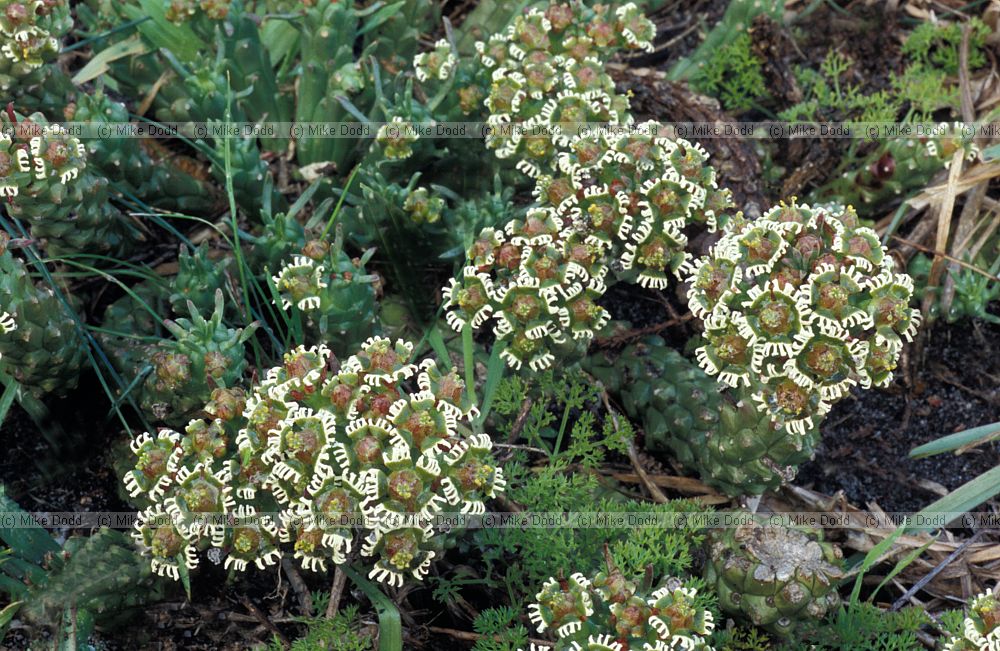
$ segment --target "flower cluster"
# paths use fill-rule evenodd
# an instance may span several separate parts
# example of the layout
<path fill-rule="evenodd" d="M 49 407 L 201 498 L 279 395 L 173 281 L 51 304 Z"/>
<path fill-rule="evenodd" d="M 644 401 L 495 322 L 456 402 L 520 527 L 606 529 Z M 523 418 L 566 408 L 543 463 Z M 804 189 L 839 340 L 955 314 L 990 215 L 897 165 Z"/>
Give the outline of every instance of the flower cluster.
<path fill-rule="evenodd" d="M 34 115 L 29 118 L 17 121 L 13 126 L 13 137 L 7 132 L 0 133 L 0 196 L 12 198 L 11 206 L 16 208 L 22 202 L 29 201 L 61 204 L 66 194 L 66 185 L 77 179 L 86 165 L 85 147 L 77 138 L 70 136 L 61 126 L 48 124 L 42 115 Z"/>
<path fill-rule="evenodd" d="M 951 638 L 944 647 L 944 651 L 993 651 L 1000 648 L 1000 602 L 994 594 L 986 592 L 973 599 L 969 605 L 968 614 L 964 621 L 962 634 Z"/>
<path fill-rule="evenodd" d="M 17 324 L 12 315 L 6 312 L 0 312 L 0 334 L 7 334 L 16 330 Z"/>
<path fill-rule="evenodd" d="M 613 81 L 604 69 L 604 60 L 617 50 L 651 50 L 655 27 L 632 2 L 613 10 L 602 4 L 589 9 L 581 3 L 552 4 L 544 11 L 532 9 L 516 18 L 506 31 L 476 45 L 480 65 L 490 73 L 491 84 L 485 102 L 489 112 L 488 123 L 493 128 L 487 138 L 487 146 L 500 158 L 518 158 L 518 167 L 529 173 L 550 168 L 559 148 L 565 146 L 576 125 L 591 123 L 630 123 L 627 98 L 616 94 Z"/>
<path fill-rule="evenodd" d="M 625 651 L 629 649 L 648 651 L 711 651 L 704 638 L 714 630 L 713 614 L 695 605 L 696 590 L 683 586 L 679 580 L 669 579 L 659 588 L 647 595 L 633 583 L 627 580 L 618 569 L 610 565 L 608 571 L 599 573 L 592 581 L 578 572 L 567 579 L 550 579 L 536 596 L 537 602 L 529 605 L 529 617 L 539 633 L 552 629 L 557 637 L 555 648 L 559 651 Z"/>
<path fill-rule="evenodd" d="M 180 24 L 197 16 L 201 11 L 209 19 L 213 21 L 220 21 L 226 18 L 230 9 L 228 0 L 169 0 L 166 7 L 165 16 L 171 22 Z"/>
<path fill-rule="evenodd" d="M 690 221 L 705 222 L 712 231 L 730 203 L 729 192 L 717 190 L 714 170 L 706 164 L 708 154 L 696 144 L 654 136 L 655 125 L 645 124 L 624 135 L 607 131 L 573 139 L 558 159 L 559 170 L 538 177 L 534 193 L 538 203 L 523 219 L 510 222 L 504 230 L 485 229 L 468 250 L 469 264 L 444 292 L 450 325 L 458 331 L 467 324 L 476 329 L 491 317 L 496 317 L 495 336 L 510 342 L 503 354 L 513 368 L 526 363 L 534 370 L 542 370 L 554 362 L 556 351 L 573 342 L 587 343 L 609 318 L 607 311 L 596 302 L 604 294 L 609 270 L 615 280 L 636 281 L 645 287 L 664 288 L 670 275 L 678 275 L 687 261 L 685 229 Z"/>
<path fill-rule="evenodd" d="M 415 71 L 415 75 L 418 81 L 424 82 L 430 79 L 435 79 L 440 81 L 447 80 L 457 63 L 457 59 L 447 39 L 441 39 L 434 44 L 434 49 L 428 52 L 421 53 L 416 55 L 413 62 Z"/>
<path fill-rule="evenodd" d="M 132 445 L 139 462 L 123 479 L 131 495 L 152 501 L 138 521 L 134 535 L 153 560 L 153 569 L 176 578 L 183 567 L 197 564 L 196 549 L 211 545 L 226 555 L 225 565 L 242 571 L 250 562 L 261 568 L 278 560 L 286 542 L 306 569 L 325 570 L 327 562 L 342 564 L 355 547 L 355 533 L 361 534 L 360 555 L 376 559 L 369 576 L 399 586 L 407 575 L 420 579 L 425 575 L 443 540 L 430 526 L 428 518 L 447 508 L 473 514 L 485 511 L 484 502 L 504 489 L 505 481 L 491 454 L 492 442 L 486 434 L 460 434 L 459 423 L 477 412 L 455 370 L 443 374 L 432 360 L 411 364 L 412 343 L 372 337 L 340 367 L 327 347 L 300 347 L 286 354 L 282 365 L 271 369 L 245 401 L 231 391 L 214 397 L 212 422 L 192 420 L 184 436 L 170 430 L 137 438 Z M 417 391 L 404 385 L 415 376 Z"/>
<path fill-rule="evenodd" d="M 411 126 L 407 125 L 402 116 L 394 116 L 389 123 L 384 124 L 378 129 L 375 140 L 381 146 L 384 157 L 388 160 L 396 161 L 408 159 L 413 153 L 412 144 L 418 140 L 419 136 Z"/>
<path fill-rule="evenodd" d="M 315 338 L 332 339 L 345 346 L 353 346 L 360 342 L 375 317 L 376 306 L 375 287 L 378 276 L 366 272 L 365 265 L 374 252 L 370 250 L 359 258 L 353 258 L 344 250 L 342 233 L 338 232 L 333 245 L 323 240 L 308 240 L 301 249 L 301 253 L 293 257 L 271 278 L 278 293 L 277 303 L 285 310 L 291 310 L 293 306 L 302 313 L 304 325 L 308 334 Z"/>
<path fill-rule="evenodd" d="M 68 3 L 48 0 L 0 0 L 0 79 L 5 76 L 19 78 L 57 57 L 60 49 L 59 39 L 72 25 Z M 4 90 L 8 90 L 6 79 L 0 85 Z"/>
<path fill-rule="evenodd" d="M 403 204 L 403 209 L 408 213 L 415 224 L 433 224 L 439 221 L 445 206 L 444 198 L 431 194 L 427 188 L 421 187 L 409 192 Z"/>
<path fill-rule="evenodd" d="M 704 322 L 706 344 L 697 350 L 699 365 L 726 385 L 748 389 L 758 407 L 791 433 L 805 433 L 853 386 L 884 386 L 890 381 L 905 338 L 910 341 L 919 323 L 919 311 L 908 306 L 914 287 L 909 275 L 894 272 L 894 262 L 872 229 L 861 226 L 853 209 L 812 208 L 794 203 L 780 204 L 755 221 L 734 220 L 708 255 L 690 265 L 688 301 L 692 312 Z"/>

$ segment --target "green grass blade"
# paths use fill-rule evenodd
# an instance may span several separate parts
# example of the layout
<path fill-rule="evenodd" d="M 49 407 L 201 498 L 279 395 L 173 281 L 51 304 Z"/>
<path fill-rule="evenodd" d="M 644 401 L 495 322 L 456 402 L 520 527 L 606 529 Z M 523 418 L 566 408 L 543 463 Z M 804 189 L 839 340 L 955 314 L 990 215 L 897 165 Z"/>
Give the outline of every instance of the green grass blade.
<path fill-rule="evenodd" d="M 1000 422 L 969 429 L 953 434 L 942 437 L 913 449 L 908 453 L 911 458 L 919 459 L 956 450 L 963 447 L 987 441 L 1000 436 Z"/>
<path fill-rule="evenodd" d="M 0 425 L 4 422 L 7 414 L 18 392 L 19 385 L 15 380 L 11 379 L 6 384 L 2 395 L 0 395 Z"/>
<path fill-rule="evenodd" d="M 466 323 L 462 329 L 463 358 L 465 373 L 466 388 L 473 404 L 477 404 L 478 400 L 475 387 L 476 383 L 475 372 L 475 364 L 473 334 L 472 328 L 470 323 Z"/>
<path fill-rule="evenodd" d="M 869 597 L 871 602 L 884 586 L 915 560 L 935 542 L 935 538 L 931 538 L 922 546 L 912 551 L 903 558 L 899 560 L 892 570 L 886 575 Z"/>
<path fill-rule="evenodd" d="M 7 628 L 20 607 L 25 602 L 21 601 L 14 601 L 3 608 L 0 612 L 0 642 L 2 642 L 7 630 Z"/>
<path fill-rule="evenodd" d="M 850 605 L 857 605 L 864 576 L 879 560 L 891 547 L 896 540 L 904 533 L 906 527 L 899 527 L 888 536 L 876 545 L 867 553 L 859 567 L 858 572 L 850 597 Z"/>
<path fill-rule="evenodd" d="M 450 355 L 441 332 L 436 324 L 429 329 L 427 336 L 427 340 L 433 350 L 439 359 L 444 368 L 450 368 L 452 364 Z"/>
<path fill-rule="evenodd" d="M 505 347 L 503 342 L 495 342 L 488 362 L 486 379 L 483 390 L 483 400 L 480 409 L 480 414 L 474 422 L 476 429 L 480 429 L 488 416 L 497 391 L 506 369 L 506 364 L 500 355 Z"/>
<path fill-rule="evenodd" d="M 1000 493 L 1000 465 L 963 485 L 933 503 L 918 513 L 915 519 L 922 515 L 932 513 L 964 513 L 976 508 Z M 927 517 L 925 524 L 909 526 L 907 530 L 913 532 L 927 532 L 936 528 Z"/>
<path fill-rule="evenodd" d="M 345 564 L 340 567 L 358 588 L 368 597 L 375 609 L 379 620 L 379 651 L 402 651 L 403 647 L 402 636 L 402 626 L 399 612 L 395 604 L 374 584 L 350 566 Z"/>

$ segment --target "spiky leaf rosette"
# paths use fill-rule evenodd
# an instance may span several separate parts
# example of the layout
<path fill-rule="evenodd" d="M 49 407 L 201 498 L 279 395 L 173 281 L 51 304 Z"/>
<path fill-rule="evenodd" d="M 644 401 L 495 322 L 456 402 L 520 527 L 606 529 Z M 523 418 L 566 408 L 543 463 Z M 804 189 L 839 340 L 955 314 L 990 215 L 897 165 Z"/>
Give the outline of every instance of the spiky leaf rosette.
<path fill-rule="evenodd" d="M 187 547 L 216 546 L 228 554 L 226 564 L 242 571 L 250 562 L 262 567 L 290 551 L 306 568 L 317 570 L 345 562 L 352 549 L 374 560 L 369 576 L 392 585 L 401 585 L 407 576 L 422 579 L 443 544 L 427 517 L 448 510 L 471 514 L 484 512 L 484 502 L 503 490 L 504 479 L 491 454 L 492 442 L 485 434 L 464 435 L 457 425 L 477 414 L 455 369 L 442 373 L 432 360 L 411 364 L 412 344 L 374 337 L 363 344 L 358 352 L 340 365 L 325 346 L 293 349 L 248 396 L 242 416 L 215 428 L 194 420 L 185 436 L 171 433 L 143 437 L 132 446 L 140 461 L 124 480 L 132 496 L 151 500 L 150 516 L 165 513 L 172 517 L 158 552 L 145 518 L 136 532 L 155 560 L 154 569 L 172 576 L 181 563 L 193 566 Z M 199 512 L 231 517 L 247 526 L 215 528 L 195 518 Z M 278 512 L 277 520 L 261 520 L 262 515 Z"/>
<path fill-rule="evenodd" d="M 630 581 L 610 562 L 608 570 L 600 573 L 591 580 L 579 573 L 565 579 L 549 578 L 529 608 L 529 617 L 539 633 L 552 630 L 557 639 L 554 647 L 559 651 L 627 651 L 634 648 L 649 651 L 663 651 L 684 650 L 711 651 L 704 638 L 715 628 L 712 613 L 695 605 L 696 590 L 684 587 L 679 579 L 669 578 L 656 590 L 640 587 Z"/>
<path fill-rule="evenodd" d="M 729 495 L 758 495 L 777 488 L 793 477 L 797 466 L 811 458 L 820 434 L 814 427 L 804 435 L 790 433 L 776 426 L 768 415 L 760 412 L 743 388 L 731 395 L 721 391 L 717 381 L 658 337 L 650 337 L 625 349 L 615 359 L 601 353 L 587 359 L 584 367 L 620 398 L 627 414 L 642 424 L 647 450 L 669 452 L 686 467 L 698 473 L 704 482 Z"/>
<path fill-rule="evenodd" d="M 254 325 L 241 329 L 228 328 L 222 321 L 224 307 L 222 291 L 216 289 L 213 313 L 207 319 L 200 315 L 192 303 L 188 302 L 191 318 L 164 321 L 164 325 L 174 338 L 170 340 L 165 339 L 151 349 L 150 360 L 154 367 L 142 386 L 140 400 L 141 406 L 159 419 L 171 424 L 184 423 L 210 399 L 213 389 L 223 387 L 233 388 L 241 382 L 246 363 L 244 345 L 255 329 Z"/>
<path fill-rule="evenodd" d="M 78 335 L 73 317 L 51 288 L 36 285 L 24 263 L 12 255 L 8 248 L 9 238 L 6 233 L 0 232 L 0 305 L 3 311 L 0 321 L 0 366 L 23 386 L 34 392 L 62 394 L 75 387 L 86 356 L 86 347 Z"/>
<path fill-rule="evenodd" d="M 835 586 L 844 575 L 841 551 L 835 545 L 823 541 L 820 532 L 759 523 L 747 513 L 748 521 L 736 527 L 713 531 L 709 539 L 709 558 L 705 568 L 705 579 L 718 595 L 720 607 L 729 614 L 744 617 L 753 623 L 781 636 L 788 636 L 800 621 L 821 619 L 841 602 Z"/>
<path fill-rule="evenodd" d="M 501 158 L 516 158 L 518 168 L 533 176 L 552 172 L 559 147 L 564 147 L 579 125 L 590 123 L 628 124 L 631 120 L 627 98 L 615 93 L 613 81 L 604 69 L 604 61 L 616 51 L 651 50 L 655 28 L 631 2 L 614 10 L 603 4 L 590 8 L 581 3 L 565 4 L 552 3 L 546 10 L 531 9 L 516 18 L 506 31 L 476 45 L 480 65 L 490 73 L 490 86 L 485 101 L 489 114 L 488 123 L 492 128 L 485 143 Z"/>
<path fill-rule="evenodd" d="M 55 60 L 60 50 L 60 39 L 73 26 L 68 2 L 58 0 L 0 0 L 0 90 L 7 92 L 16 91 L 17 84 L 45 64 Z"/>
<path fill-rule="evenodd" d="M 711 252 L 691 265 L 689 303 L 692 312 L 704 322 L 706 344 L 697 350 L 698 361 L 707 372 L 733 388 L 746 388 L 760 410 L 789 432 L 802 433 L 809 431 L 852 386 L 886 386 L 892 377 L 904 340 L 911 340 L 919 322 L 919 311 L 908 306 L 914 287 L 909 275 L 894 272 L 894 262 L 872 229 L 861 226 L 853 208 L 812 208 L 794 203 L 780 204 L 755 221 L 733 220 Z"/>
<path fill-rule="evenodd" d="M 364 267 L 375 250 L 371 249 L 358 258 L 352 258 L 344 249 L 342 233 L 339 229 L 333 245 L 321 240 L 310 240 L 301 250 L 301 254 L 294 256 L 271 278 L 279 295 L 279 303 L 283 309 L 300 313 L 308 338 L 336 341 L 336 352 L 341 353 L 350 350 L 373 331 L 377 311 L 376 292 L 377 275 L 367 273 Z"/>
<path fill-rule="evenodd" d="M 968 607 L 968 616 L 964 619 L 962 635 L 951 637 L 944 647 L 945 651 L 991 651 L 1000 647 L 1000 601 L 992 592 L 986 592 L 972 599 Z"/>
<path fill-rule="evenodd" d="M 84 251 L 112 253 L 120 253 L 133 243 L 133 232 L 125 217 L 108 202 L 108 181 L 87 170 L 85 149 L 80 140 L 70 135 L 61 126 L 49 124 L 46 118 L 38 113 L 26 118 L 11 111 L 2 113 L 2 122 L 5 132 L 0 135 L 0 196 L 7 196 L 7 209 L 11 216 L 24 219 L 30 224 L 32 235 L 47 240 L 48 250 L 54 254 Z"/>
<path fill-rule="evenodd" d="M 211 259 L 208 245 L 202 244 L 191 254 L 185 246 L 180 249 L 177 262 L 178 270 L 171 282 L 170 302 L 175 313 L 183 313 L 189 300 L 199 313 L 209 312 L 214 309 L 216 290 L 226 287 L 226 271 L 228 259 Z"/>
<path fill-rule="evenodd" d="M 539 178 L 535 191 L 541 207 L 530 210 L 524 220 L 512 220 L 503 232 L 486 228 L 468 250 L 469 264 L 443 293 L 449 309 L 447 320 L 457 330 L 468 324 L 477 329 L 491 317 L 495 317 L 494 334 L 509 343 L 503 354 L 512 367 L 527 365 L 534 371 L 551 366 L 557 355 L 577 355 L 610 317 L 596 302 L 604 294 L 609 270 L 613 279 L 637 282 L 646 287 L 664 288 L 670 275 L 679 275 L 687 259 L 685 230 L 690 220 L 706 222 L 712 230 L 729 203 L 729 194 L 716 190 L 714 170 L 707 166 L 705 150 L 684 141 L 674 141 L 640 133 L 624 135 L 602 132 L 592 137 L 574 139 L 568 151 L 559 158 L 563 169 L 558 175 Z M 653 127 L 646 124 L 645 132 L 651 135 Z"/>

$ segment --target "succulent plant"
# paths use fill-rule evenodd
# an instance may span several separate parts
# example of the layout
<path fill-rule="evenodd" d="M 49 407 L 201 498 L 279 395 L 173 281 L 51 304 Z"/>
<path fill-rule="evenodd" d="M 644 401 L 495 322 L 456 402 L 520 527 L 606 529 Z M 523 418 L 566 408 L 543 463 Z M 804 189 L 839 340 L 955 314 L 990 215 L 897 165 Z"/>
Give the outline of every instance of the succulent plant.
<path fill-rule="evenodd" d="M 706 343 L 696 351 L 700 366 L 733 389 L 746 388 L 760 411 L 790 433 L 807 433 L 852 386 L 886 386 L 891 379 L 905 338 L 910 341 L 921 319 L 918 311 L 908 306 L 914 287 L 909 276 L 894 272 L 894 263 L 872 229 L 861 226 L 853 208 L 812 208 L 794 202 L 777 206 L 755 221 L 733 220 L 711 252 L 690 265 L 689 309 L 704 323 Z"/>
<path fill-rule="evenodd" d="M 120 531 L 102 528 L 88 536 L 72 535 L 60 544 L 42 527 L 31 522 L 31 517 L 6 495 L 0 485 L 0 506 L 6 513 L 17 513 L 27 524 L 14 528 L 0 529 L 0 582 L 9 601 L 0 620 L 0 634 L 6 633 L 8 624 L 16 613 L 18 618 L 35 626 L 47 628 L 44 648 L 74 649 L 85 644 L 96 623 L 109 628 L 119 625 L 144 604 L 164 598 L 161 583 L 152 574 L 147 562 L 137 555 L 127 535 Z M 35 649 L 37 640 L 32 640 L 31 645 Z"/>
<path fill-rule="evenodd" d="M 61 395 L 75 387 L 86 356 L 86 347 L 77 331 L 76 321 L 52 289 L 36 285 L 24 263 L 13 256 L 9 248 L 9 235 L 0 231 L 0 303 L 4 309 L 0 322 L 0 367 L 26 388 L 36 393 L 52 393 Z"/>
<path fill-rule="evenodd" d="M 182 314 L 190 301 L 199 314 L 213 311 L 215 304 L 216 291 L 226 286 L 226 277 L 227 259 L 216 260 L 209 257 L 209 248 L 202 244 L 190 254 L 185 246 L 180 249 L 178 257 L 178 270 L 171 282 L 171 291 L 169 299 L 175 313 Z"/>
<path fill-rule="evenodd" d="M 961 635 L 950 638 L 944 647 L 944 651 L 990 651 L 996 648 L 1000 648 L 1000 601 L 992 592 L 986 592 L 970 600 L 968 608 L 968 615 L 963 622 L 963 629 Z"/>
<path fill-rule="evenodd" d="M 963 149 L 967 161 L 975 160 L 979 154 L 978 147 L 969 139 L 961 136 L 961 125 L 940 124 L 935 130 L 952 130 L 952 134 L 938 137 L 888 138 L 875 150 L 860 160 L 849 159 L 844 163 L 846 168 L 828 183 L 811 193 L 810 197 L 817 202 L 833 201 L 857 207 L 867 215 L 877 214 L 881 207 L 893 200 L 902 199 L 926 186 L 934 175 L 949 166 L 956 150 Z"/>
<path fill-rule="evenodd" d="M 408 213 L 415 224 L 434 224 L 440 220 L 445 206 L 444 199 L 436 195 L 432 195 L 427 188 L 419 187 L 408 193 L 402 208 Z"/>
<path fill-rule="evenodd" d="M 203 408 L 215 388 L 233 388 L 241 382 L 246 365 L 244 344 L 254 332 L 256 325 L 238 329 L 227 328 L 222 321 L 224 309 L 223 292 L 217 288 L 214 295 L 214 310 L 206 320 L 191 301 L 187 302 L 191 317 L 163 321 L 163 325 L 173 337 L 146 349 L 152 369 L 142 386 L 140 401 L 143 408 L 160 420 L 170 423 L 186 423 L 194 412 Z"/>
<path fill-rule="evenodd" d="M 679 275 L 687 260 L 685 229 L 690 220 L 704 222 L 713 230 L 729 204 L 729 193 L 715 189 L 714 171 L 705 164 L 708 155 L 699 146 L 650 135 L 655 126 L 649 124 L 643 133 L 614 136 L 605 132 L 593 137 L 576 137 L 559 159 L 559 175 L 539 177 L 534 191 L 540 206 L 529 210 L 524 220 L 512 220 L 503 231 L 486 228 L 468 250 L 469 264 L 444 292 L 448 322 L 457 330 L 468 324 L 477 329 L 491 317 L 496 317 L 495 335 L 509 343 L 503 354 L 510 366 L 519 367 L 525 363 L 534 371 L 551 366 L 557 354 L 566 355 L 579 350 L 610 317 L 596 302 L 604 293 L 609 269 L 614 279 L 636 281 L 646 287 L 665 288 L 670 274 Z"/>
<path fill-rule="evenodd" d="M 285 310 L 295 310 L 301 313 L 308 338 L 336 342 L 337 351 L 342 353 L 357 345 L 373 330 L 377 311 L 375 284 L 379 276 L 366 273 L 365 265 L 375 251 L 371 249 L 359 258 L 352 258 L 344 251 L 342 234 L 339 229 L 332 245 L 324 240 L 311 240 L 306 243 L 301 252 L 284 265 L 272 279 L 279 296 L 280 305 Z"/>
<path fill-rule="evenodd" d="M 218 201 L 206 180 L 207 170 L 202 170 L 198 162 L 167 150 L 156 140 L 143 140 L 125 135 L 130 121 L 129 111 L 124 104 L 114 101 L 102 89 L 89 94 L 76 92 L 75 101 L 63 109 L 66 120 L 87 124 L 94 130 L 104 125 L 111 128 L 106 136 L 87 139 L 85 143 L 88 164 L 101 172 L 116 187 L 156 208 L 187 213 L 210 212 Z M 120 131 L 124 133 L 119 137 L 114 136 Z"/>
<path fill-rule="evenodd" d="M 667 651 L 676 650 L 711 651 L 704 638 L 712 632 L 714 625 L 712 613 L 698 607 L 695 602 L 696 591 L 683 585 L 679 579 L 667 578 L 655 591 L 649 586 L 638 586 L 622 574 L 609 559 L 607 569 L 590 579 L 579 573 L 566 578 L 550 578 L 535 597 L 536 602 L 529 606 L 529 617 L 539 633 L 552 629 L 557 639 L 554 647 L 559 651 L 627 651 L 632 648 L 647 651 Z M 539 648 L 532 644 L 532 651 Z"/>
<path fill-rule="evenodd" d="M 705 568 L 705 579 L 718 595 L 720 607 L 728 614 L 745 617 L 753 623 L 781 636 L 789 636 L 799 621 L 819 620 L 841 602 L 835 587 L 843 576 L 842 554 L 838 547 L 822 540 L 821 532 L 760 523 L 750 514 L 745 515 L 749 520 L 734 527 L 714 531 L 709 538 L 709 558 Z"/>
<path fill-rule="evenodd" d="M 0 89 L 6 93 L 17 92 L 19 84 L 45 64 L 55 60 L 60 50 L 60 39 L 73 26 L 68 2 L 47 0 L 3 0 L 0 4 Z"/>
<path fill-rule="evenodd" d="M 53 254 L 80 252 L 122 253 L 134 243 L 134 229 L 123 214 L 108 202 L 108 181 L 87 169 L 85 148 L 81 142 L 57 125 L 51 125 L 43 115 L 37 113 L 25 118 L 8 109 L 1 117 L 5 132 L 0 135 L 0 195 L 7 197 L 7 210 L 11 216 L 23 219 L 29 223 L 33 237 L 46 239 L 49 252 Z"/>
<path fill-rule="evenodd" d="M 485 434 L 460 434 L 457 424 L 477 413 L 455 369 L 443 374 L 432 360 L 411 364 L 412 344 L 373 337 L 339 367 L 327 347 L 295 348 L 249 393 L 242 414 L 212 424 L 193 420 L 185 435 L 169 432 L 142 436 L 132 444 L 139 461 L 123 480 L 131 495 L 149 502 L 134 535 L 153 560 L 153 570 L 176 578 L 182 569 L 197 565 L 196 549 L 212 545 L 227 555 L 225 564 L 241 571 L 251 563 L 263 568 L 290 550 L 306 569 L 321 570 L 328 562 L 343 563 L 361 535 L 360 555 L 375 558 L 369 576 L 392 585 L 401 585 L 406 576 L 422 579 L 441 546 L 442 538 L 431 529 L 428 517 L 450 507 L 471 514 L 484 512 L 484 501 L 504 488 L 502 473 L 491 455 L 492 441 Z M 221 520 L 195 516 L 215 514 L 235 519 L 241 526 L 225 527 L 212 524 Z M 404 383 L 415 375 L 417 391 L 408 390 Z M 215 408 L 216 413 L 229 418 L 235 410 Z M 268 518 L 266 512 L 278 511 L 278 519 Z"/>
<path fill-rule="evenodd" d="M 697 472 L 705 483 L 729 495 L 757 495 L 779 487 L 794 477 L 796 466 L 810 459 L 819 440 L 819 431 L 815 427 L 803 435 L 790 433 L 775 425 L 769 416 L 762 414 L 744 388 L 731 395 L 721 391 L 717 381 L 658 337 L 649 337 L 626 348 L 615 359 L 601 353 L 588 358 L 583 366 L 619 397 L 627 414 L 642 424 L 646 449 L 669 453 L 686 467 Z"/>

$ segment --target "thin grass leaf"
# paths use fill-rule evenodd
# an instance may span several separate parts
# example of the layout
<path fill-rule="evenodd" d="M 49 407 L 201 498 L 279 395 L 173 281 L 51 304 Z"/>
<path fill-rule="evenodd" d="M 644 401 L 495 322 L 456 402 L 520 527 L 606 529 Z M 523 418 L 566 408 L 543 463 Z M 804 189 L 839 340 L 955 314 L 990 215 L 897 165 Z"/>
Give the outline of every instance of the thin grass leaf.
<path fill-rule="evenodd" d="M 4 422 L 11 406 L 18 393 L 19 385 L 15 380 L 11 379 L 5 386 L 3 393 L 0 397 L 0 425 Z"/>
<path fill-rule="evenodd" d="M 14 601 L 3 608 L 0 612 L 0 641 L 2 641 L 13 618 L 24 602 L 22 601 Z"/>
<path fill-rule="evenodd" d="M 883 579 L 875 589 L 869 596 L 868 601 L 872 602 L 876 596 L 886 584 L 894 578 L 914 561 L 936 541 L 933 537 L 926 543 L 920 547 L 914 550 L 898 561 L 894 567 Z"/>
<path fill-rule="evenodd" d="M 85 84 L 109 72 L 109 64 L 119 59 L 146 54 L 149 50 L 147 46 L 137 35 L 111 46 L 92 56 L 89 62 L 79 71 L 74 76 L 72 80 L 74 84 L 79 85 Z"/>
<path fill-rule="evenodd" d="M 475 419 L 474 424 L 477 429 L 481 428 L 489 414 L 501 380 L 506 369 L 506 365 L 501 355 L 505 346 L 503 342 L 495 342 L 487 366 L 487 374 L 483 390 L 483 399 L 479 416 Z"/>
<path fill-rule="evenodd" d="M 471 324 L 467 322 L 463 327 L 461 332 L 462 340 L 463 360 L 464 364 L 466 388 L 473 404 L 477 404 L 478 400 L 475 387 L 476 383 L 473 333 Z"/>
<path fill-rule="evenodd" d="M 920 511 L 915 518 L 932 513 L 952 513 L 959 514 L 969 512 L 994 497 L 1000 493 L 1000 465 L 961 486 Z M 908 527 L 908 531 L 915 532 L 927 532 L 936 528 L 931 522 L 931 518 L 924 517 L 922 526 L 912 525 Z"/>
<path fill-rule="evenodd" d="M 864 576 L 874 565 L 878 563 L 884 554 L 891 548 L 893 544 L 905 531 L 905 527 L 898 527 L 888 536 L 873 547 L 866 555 L 857 569 L 857 574 L 853 588 L 851 593 L 849 602 L 852 606 L 857 605 Z"/>
<path fill-rule="evenodd" d="M 379 588 L 351 566 L 345 564 L 340 567 L 358 588 L 368 597 L 376 611 L 379 621 L 379 651 L 403 651 L 401 618 L 396 606 Z"/>
<path fill-rule="evenodd" d="M 928 457 L 990 441 L 1000 436 L 1000 422 L 998 422 L 973 428 L 939 438 L 930 442 L 912 449 L 909 454 L 910 458 L 918 459 Z"/>
<path fill-rule="evenodd" d="M 445 368 L 450 368 L 452 365 L 450 355 L 441 332 L 436 323 L 429 330 L 426 336 L 428 342 Z"/>
<path fill-rule="evenodd" d="M 354 180 L 361 166 L 355 166 L 348 178 L 343 188 L 340 193 L 337 203 L 321 235 L 320 239 L 325 240 L 328 234 L 330 229 L 334 224 L 339 214 L 345 199 Z"/>
<path fill-rule="evenodd" d="M 384 6 L 379 9 L 366 21 L 364 26 L 356 33 L 360 36 L 379 27 L 402 10 L 406 4 L 406 0 L 402 0 L 391 5 Z"/>

